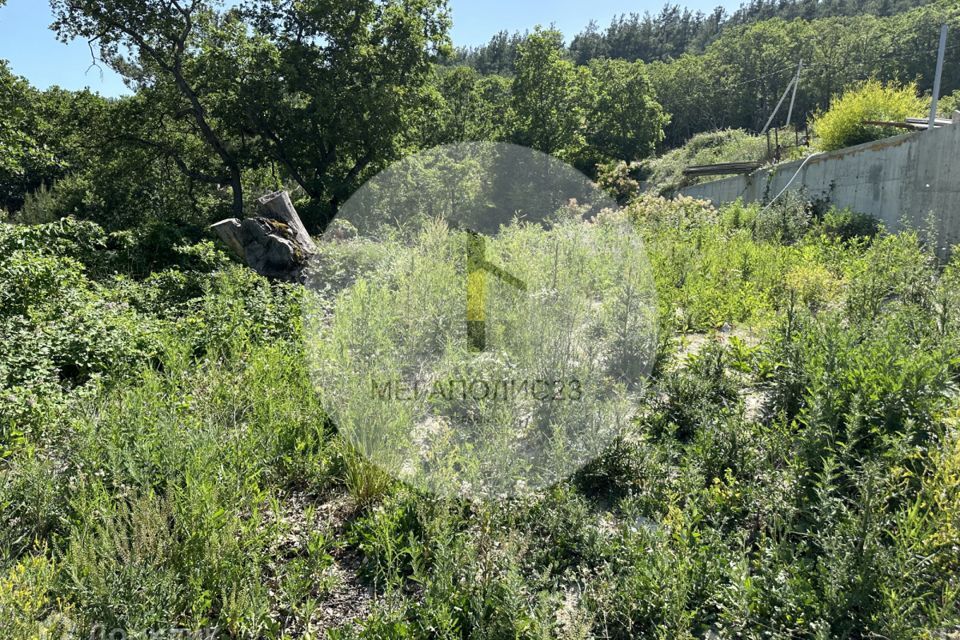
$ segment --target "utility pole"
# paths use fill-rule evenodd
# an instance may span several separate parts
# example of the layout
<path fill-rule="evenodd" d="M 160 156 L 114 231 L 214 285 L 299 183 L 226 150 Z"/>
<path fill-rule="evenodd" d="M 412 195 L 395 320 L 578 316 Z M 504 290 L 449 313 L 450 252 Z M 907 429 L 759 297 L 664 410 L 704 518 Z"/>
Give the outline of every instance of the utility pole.
<path fill-rule="evenodd" d="M 793 90 L 786 120 L 785 127 L 789 127 L 791 121 L 793 108 L 794 108 L 795 100 L 801 72 L 803 61 L 801 58 L 798 65 L 797 71 L 793 85 Z"/>
<path fill-rule="evenodd" d="M 788 84 L 785 90 L 766 123 L 761 132 L 761 135 L 765 134 L 768 130 L 775 116 L 790 90 L 793 83 L 793 80 Z"/>
<path fill-rule="evenodd" d="M 930 115 L 929 116 L 928 130 L 934 129 L 937 113 L 937 106 L 941 85 L 941 79 L 943 67 L 947 32 L 947 24 L 943 24 L 941 28 L 940 35 L 937 61 L 933 89 Z"/>
<path fill-rule="evenodd" d="M 798 73 L 788 84 L 765 125 L 760 133 L 762 135 L 766 133 L 779 110 L 787 95 L 790 91 L 793 85 L 795 96 L 796 89 L 795 85 L 799 78 L 799 66 L 798 68 Z M 802 59 L 800 63 L 802 66 Z"/>

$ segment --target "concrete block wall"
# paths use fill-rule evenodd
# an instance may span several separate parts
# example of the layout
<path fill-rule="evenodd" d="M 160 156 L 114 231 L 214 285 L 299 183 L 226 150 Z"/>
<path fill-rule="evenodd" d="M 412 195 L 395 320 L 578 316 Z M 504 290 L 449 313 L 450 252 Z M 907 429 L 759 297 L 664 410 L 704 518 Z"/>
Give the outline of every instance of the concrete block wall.
<path fill-rule="evenodd" d="M 960 112 L 956 112 L 952 124 L 931 130 L 914 132 L 814 156 L 804 163 L 800 160 L 761 169 L 753 173 L 700 184 L 681 189 L 680 193 L 720 205 L 741 198 L 747 202 L 767 202 L 784 188 L 795 174 L 799 173 L 790 185 L 790 190 L 802 189 L 808 198 L 827 200 L 836 206 L 872 215 L 882 220 L 889 229 L 899 229 L 904 222 L 915 228 L 929 228 L 928 220 L 936 220 L 940 239 L 950 244 L 960 243 Z"/>

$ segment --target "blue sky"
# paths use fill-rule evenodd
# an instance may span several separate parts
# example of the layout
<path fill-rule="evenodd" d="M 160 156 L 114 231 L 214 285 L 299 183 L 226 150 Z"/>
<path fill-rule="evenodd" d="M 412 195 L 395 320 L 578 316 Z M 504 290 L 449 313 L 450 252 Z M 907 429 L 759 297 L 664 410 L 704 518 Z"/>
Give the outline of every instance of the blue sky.
<path fill-rule="evenodd" d="M 7 6 L 0 8 L 0 59 L 8 60 L 14 72 L 27 78 L 36 86 L 43 88 L 56 84 L 69 89 L 88 87 L 106 95 L 117 95 L 127 92 L 120 78 L 108 69 L 90 68 L 91 58 L 86 42 L 78 41 L 65 45 L 58 42 L 48 27 L 52 20 L 47 0 L 8 0 Z M 664 5 L 661 0 L 449 0 L 454 23 L 452 37 L 456 45 L 475 45 L 484 43 L 499 30 L 528 30 L 539 24 L 546 26 L 553 24 L 569 38 L 583 28 L 593 18 L 604 27 L 616 14 L 647 11 L 656 12 Z M 682 3 L 692 9 L 708 11 L 719 4 L 731 9 L 738 7 L 740 0 L 690 0 Z"/>

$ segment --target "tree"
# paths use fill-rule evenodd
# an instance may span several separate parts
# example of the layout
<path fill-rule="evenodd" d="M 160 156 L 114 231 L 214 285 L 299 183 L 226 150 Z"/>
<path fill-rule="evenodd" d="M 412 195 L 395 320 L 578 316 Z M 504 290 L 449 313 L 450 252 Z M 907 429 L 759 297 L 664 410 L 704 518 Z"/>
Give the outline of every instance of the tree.
<path fill-rule="evenodd" d="M 669 120 L 655 96 L 643 62 L 632 63 L 621 60 L 595 59 L 589 65 L 596 97 L 587 120 L 587 143 L 602 156 L 629 161 L 643 158 L 653 153 L 656 147 L 663 139 L 663 129 Z"/>
<path fill-rule="evenodd" d="M 435 82 L 440 96 L 440 104 L 436 110 L 434 131 L 427 139 L 426 146 L 463 141 L 501 141 L 507 133 L 506 122 L 509 118 L 511 94 L 511 79 L 497 75 L 482 76 L 471 67 L 459 66 L 451 68 L 440 68 Z"/>
<path fill-rule="evenodd" d="M 102 59 L 150 97 L 148 101 L 162 120 L 168 118 L 189 124 L 192 133 L 201 139 L 213 153 L 218 165 L 213 173 L 187 165 L 180 150 L 168 141 L 151 137 L 140 139 L 138 143 L 163 150 L 169 157 L 177 159 L 179 168 L 193 179 L 213 184 L 229 183 L 233 196 L 232 208 L 235 215 L 243 216 L 243 158 L 245 154 L 243 133 L 235 124 L 212 115 L 211 96 L 221 96 L 209 90 L 208 83 L 213 82 L 227 89 L 234 88 L 237 83 L 224 83 L 234 75 L 209 74 L 210 67 L 201 60 L 216 51 L 208 45 L 220 30 L 236 30 L 236 12 L 224 16 L 215 11 L 210 3 L 203 0 L 50 0 L 56 18 L 53 27 L 63 42 L 79 37 L 98 44 Z"/>
<path fill-rule="evenodd" d="M 475 89 L 481 74 L 469 67 L 460 66 L 447 70 L 441 71 L 437 82 L 439 91 L 443 100 L 441 128 L 438 132 L 443 142 L 457 142 L 471 139 L 476 96 Z"/>
<path fill-rule="evenodd" d="M 887 10 L 877 2 L 867 1 L 859 10 L 853 0 L 844 0 L 824 7 L 824 3 L 807 3 L 816 16 L 832 14 L 837 7 L 845 6 L 843 17 L 818 18 L 810 21 L 775 18 L 759 21 L 751 19 L 742 25 L 731 19 L 701 55 L 686 54 L 668 62 L 654 62 L 648 68 L 660 102 L 673 118 L 666 134 L 666 146 L 676 146 L 697 133 L 731 126 L 759 132 L 792 78 L 798 61 L 802 58 L 804 65 L 791 124 L 800 125 L 813 113 L 828 106 L 832 97 L 848 87 L 871 77 L 885 83 L 915 78 L 920 92 L 930 91 L 940 24 L 947 23 L 952 32 L 960 27 L 960 16 L 954 3 L 943 0 L 888 17 L 877 17 Z M 946 94 L 960 86 L 960 50 L 948 48 L 942 88 Z M 791 6 L 799 10 L 802 1 L 780 5 L 761 2 L 750 5 L 750 11 L 780 10 Z M 783 125 L 785 114 L 782 110 L 773 125 Z M 909 6 L 909 0 L 894 5 Z"/>
<path fill-rule="evenodd" d="M 513 142 L 570 160 L 580 153 L 585 143 L 583 134 L 586 114 L 585 105 L 591 102 L 584 97 L 588 76 L 582 68 L 578 68 L 565 58 L 561 33 L 551 30 L 542 30 L 538 28 L 519 48 L 512 94 L 513 122 Z"/>
<path fill-rule="evenodd" d="M 573 38 L 569 47 L 571 55 L 576 64 L 581 65 L 587 64 L 591 60 L 597 58 L 607 57 L 608 43 L 604 35 L 600 32 L 596 21 L 591 20 L 587 27 Z"/>
<path fill-rule="evenodd" d="M 107 105 L 105 100 L 87 91 L 71 92 L 54 87 L 46 91 L 38 91 L 25 80 L 12 74 L 4 61 L 0 61 L 0 208 L 13 212 L 20 209 L 28 193 L 44 185 L 49 186 L 73 168 L 82 164 L 92 141 L 89 131 Z"/>
<path fill-rule="evenodd" d="M 498 141 L 506 139 L 509 131 L 510 112 L 512 99 L 512 87 L 513 83 L 511 79 L 500 75 L 489 75 L 479 79 L 474 88 L 474 95 L 470 134 L 472 139 Z"/>
<path fill-rule="evenodd" d="M 39 98 L 39 92 L 32 88 L 24 79 L 14 75 L 4 61 L 0 61 L 0 209 L 15 210 L 22 204 L 25 193 L 32 187 L 36 186 L 30 175 L 47 174 L 54 161 L 53 156 L 44 150 L 35 135 L 37 126 L 35 110 L 33 106 Z"/>
<path fill-rule="evenodd" d="M 449 64 L 470 66 L 485 75 L 489 74 L 510 75 L 514 73 L 515 65 L 519 46 L 523 43 L 527 36 L 518 32 L 510 34 L 506 31 L 500 31 L 492 37 L 487 44 L 477 47 L 460 47 L 447 62 Z"/>
<path fill-rule="evenodd" d="M 669 63 L 656 62 L 649 65 L 649 74 L 657 99 L 670 116 L 670 124 L 665 133 L 665 142 L 668 147 L 679 145 L 696 133 L 722 127 L 725 116 L 722 99 L 723 93 L 720 87 L 721 79 L 712 74 L 704 56 L 685 54 L 676 60 Z"/>
<path fill-rule="evenodd" d="M 144 119 L 156 126 L 123 131 L 128 141 L 167 155 L 190 180 L 231 186 L 234 215 L 242 215 L 245 176 L 272 163 L 284 179 L 295 181 L 312 200 L 321 225 L 367 176 L 417 143 L 412 125 L 426 98 L 431 62 L 446 46 L 447 17 L 441 0 L 356 0 L 351 2 L 250 0 L 242 9 L 217 10 L 215 0 L 51 0 L 57 17 L 54 26 L 63 40 L 82 36 L 98 45 L 101 57 L 137 88 Z M 196 154 L 197 139 L 212 153 Z"/>
<path fill-rule="evenodd" d="M 315 209 L 304 217 L 323 227 L 338 207 L 369 176 L 417 145 L 417 120 L 425 103 L 434 99 L 429 86 L 433 61 L 447 46 L 448 19 L 441 0 L 357 0 L 333 3 L 323 0 L 306 0 L 294 3 L 259 2 L 248 11 L 253 29 L 255 63 L 244 80 L 241 101 L 247 125 L 258 134 L 265 152 L 312 198 Z"/>

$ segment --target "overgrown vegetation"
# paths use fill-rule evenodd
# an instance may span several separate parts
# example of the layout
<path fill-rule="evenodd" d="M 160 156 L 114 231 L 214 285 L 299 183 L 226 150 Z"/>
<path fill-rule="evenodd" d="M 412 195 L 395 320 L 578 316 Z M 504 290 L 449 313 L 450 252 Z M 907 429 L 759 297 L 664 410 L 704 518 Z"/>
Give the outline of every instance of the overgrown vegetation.
<path fill-rule="evenodd" d="M 705 179 L 684 176 L 683 171 L 686 167 L 732 162 L 755 162 L 763 164 L 774 161 L 773 155 L 778 151 L 771 137 L 769 145 L 765 136 L 753 135 L 741 130 L 722 130 L 708 133 L 697 134 L 681 147 L 672 150 L 658 157 L 646 159 L 639 164 L 639 175 L 661 193 L 668 193 L 679 187 L 697 183 Z M 804 151 L 796 147 L 785 132 L 783 143 L 790 143 L 790 148 L 779 150 L 784 160 Z"/>
<path fill-rule="evenodd" d="M 338 628 L 333 637 L 695 637 L 711 631 L 722 636 L 916 637 L 960 623 L 957 590 L 960 501 L 957 382 L 960 347 L 960 264 L 939 262 L 914 231 L 890 235 L 846 212 L 817 213 L 799 199 L 766 210 L 735 204 L 718 211 L 699 202 L 643 197 L 626 207 L 652 254 L 665 333 L 653 389 L 637 410 L 631 430 L 576 476 L 536 496 L 489 503 L 434 498 L 397 483 L 360 460 L 328 421 L 312 390 L 301 352 L 297 289 L 265 283 L 204 244 L 180 248 L 185 263 L 140 281 L 110 275 L 109 260 L 124 260 L 97 226 L 68 220 L 30 227 L 3 226 L 3 288 L 4 376 L 0 608 L 7 637 L 26 638 L 61 624 L 84 630 L 99 624 L 132 632 L 177 626 L 193 629 L 215 626 L 228 637 L 290 637 Z M 342 610 L 343 591 L 352 579 L 370 586 L 373 602 Z"/>
<path fill-rule="evenodd" d="M 870 80 L 845 92 L 832 103 L 829 109 L 814 116 L 812 126 L 823 150 L 830 151 L 899 134 L 904 131 L 894 126 L 867 123 L 888 122 L 902 123 L 907 117 L 924 117 L 924 101 L 918 97 L 916 85 L 896 86 L 886 86 L 875 80 Z"/>
<path fill-rule="evenodd" d="M 583 34 L 571 51 L 554 30 L 516 38 L 516 60 L 446 68 L 448 18 L 440 1 L 247 2 L 238 7 L 153 0 L 54 0 L 60 36 L 96 37 L 104 59 L 131 80 L 136 95 L 114 101 L 87 92 L 39 91 L 0 65 L 0 636 L 5 638 L 172 637 L 180 630 L 234 639 L 339 638 L 950 638 L 960 624 L 960 259 L 927 230 L 887 231 L 871 216 L 812 203 L 791 192 L 771 206 L 732 203 L 718 210 L 700 201 L 641 193 L 641 179 L 670 188 L 689 164 L 762 158 L 767 140 L 755 136 L 802 58 L 807 62 L 795 113 L 805 117 L 860 79 L 879 101 L 889 92 L 877 83 L 920 78 L 897 99 L 913 107 L 927 88 L 937 27 L 960 20 L 955 2 L 755 3 L 730 21 L 702 19 L 688 41 L 670 43 L 683 16 L 644 36 L 645 20 L 621 20 L 604 34 Z M 530 495 L 483 501 L 429 494 L 395 479 L 365 459 L 327 412 L 305 358 L 302 289 L 262 278 L 223 253 L 206 226 L 228 215 L 249 213 L 258 194 L 287 187 L 312 230 L 317 232 L 360 183 L 398 158 L 431 145 L 474 139 L 530 144 L 578 165 L 615 193 L 644 241 L 656 283 L 659 332 L 650 386 L 632 405 L 628 428 L 587 467 Z M 346 288 L 360 271 L 407 255 L 383 241 L 346 256 L 333 243 L 323 250 Z M 819 122 L 820 137 L 848 144 L 858 136 L 849 94 Z M 381 283 L 412 289 L 411 274 L 440 289 L 446 276 L 432 268 L 381 270 Z M 944 110 L 957 103 L 957 49 L 946 64 Z M 519 226 L 505 240 L 536 245 L 551 231 Z M 328 362 L 349 367 L 351 355 L 328 343 Z M 352 315 L 377 336 L 379 315 Z M 621 283 L 606 264 L 605 287 Z M 429 310 L 410 304 L 413 319 Z"/>
<path fill-rule="evenodd" d="M 668 148 L 679 146 L 696 134 L 730 127 L 759 132 L 794 75 L 801 58 L 804 64 L 792 124 L 802 122 L 819 109 L 827 109 L 832 98 L 853 84 L 873 78 L 885 83 L 915 81 L 921 93 L 931 93 L 940 24 L 946 23 L 954 34 L 960 26 L 960 10 L 952 0 L 891 2 L 792 0 L 749 3 L 728 20 L 722 10 L 700 15 L 669 5 L 657 16 L 630 15 L 615 19 L 605 32 L 593 26 L 570 40 L 567 56 L 579 66 L 596 59 L 605 57 L 644 61 L 658 100 L 672 120 L 665 130 L 664 144 Z M 486 73 L 512 75 L 517 53 L 527 35 L 496 35 L 487 46 L 457 59 Z M 946 95 L 960 88 L 960 48 L 947 47 L 942 89 Z M 783 111 L 774 124 L 783 123 Z"/>

